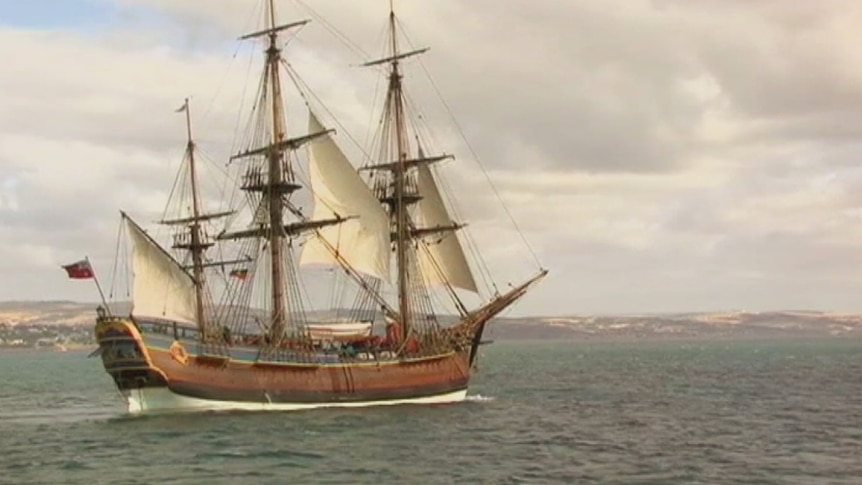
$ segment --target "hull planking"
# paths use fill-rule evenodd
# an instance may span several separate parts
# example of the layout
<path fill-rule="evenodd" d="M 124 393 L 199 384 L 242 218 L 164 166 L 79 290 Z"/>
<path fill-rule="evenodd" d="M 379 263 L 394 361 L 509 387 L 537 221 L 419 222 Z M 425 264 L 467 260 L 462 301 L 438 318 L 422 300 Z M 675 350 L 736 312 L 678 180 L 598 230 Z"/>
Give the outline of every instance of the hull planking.
<path fill-rule="evenodd" d="M 400 404 L 434 404 L 458 402 L 465 399 L 470 376 L 471 347 L 438 355 L 409 358 L 381 358 L 367 354 L 347 359 L 319 358 L 300 361 L 293 356 L 282 354 L 276 358 L 266 359 L 260 354 L 261 348 L 237 346 L 226 348 L 219 353 L 207 352 L 195 339 L 158 332 L 143 331 L 132 319 L 111 317 L 97 321 L 95 332 L 104 366 L 125 399 L 128 412 L 135 413 L 227 410 L 297 410 L 324 407 L 353 407 Z"/>

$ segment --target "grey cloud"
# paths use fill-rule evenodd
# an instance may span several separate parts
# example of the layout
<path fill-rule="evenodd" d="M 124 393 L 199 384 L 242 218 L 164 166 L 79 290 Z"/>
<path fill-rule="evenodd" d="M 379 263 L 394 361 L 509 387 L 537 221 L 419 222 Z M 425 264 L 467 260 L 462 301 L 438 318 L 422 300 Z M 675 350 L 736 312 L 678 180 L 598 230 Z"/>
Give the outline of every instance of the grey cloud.
<path fill-rule="evenodd" d="M 855 49 L 858 37 L 846 24 L 862 14 L 858 2 L 632 0 L 532 2 L 400 0 L 398 6 L 413 43 L 433 49 L 422 59 L 553 276 L 525 300 L 521 313 L 649 311 L 802 306 L 859 309 L 853 275 L 860 266 L 862 170 L 858 169 L 862 98 Z M 92 289 L 67 285 L 55 264 L 89 253 L 100 267 L 110 267 L 120 207 L 147 221 L 158 217 L 184 144 L 183 121 L 170 113 L 188 93 L 194 95 L 200 146 L 220 165 L 228 154 L 248 60 L 230 60 L 236 47 L 227 42 L 249 28 L 253 9 L 246 0 L 123 0 L 130 10 L 114 27 L 132 34 L 85 38 L 66 34 L 53 76 L 26 62 L 38 57 L 21 54 L 57 37 L 15 32 L 16 72 L 0 73 L 0 89 L 14 96 L 0 108 L 0 132 L 13 141 L 0 148 L 0 174 L 18 181 L 0 188 L 0 230 L 6 270 L 40 277 L 0 282 L 0 291 L 12 297 L 60 294 L 86 300 Z M 435 129 L 436 150 L 456 153 L 460 159 L 442 168 L 460 199 L 459 208 L 505 282 L 529 272 L 530 259 L 448 121 L 416 61 L 408 62 L 407 88 Z M 336 42 L 317 21 L 289 45 L 288 53 L 312 86 L 361 141 L 375 91 L 375 73 L 352 66 L 365 59 Z M 312 5 L 372 57 L 378 55 L 386 12 L 357 1 L 322 0 Z M 282 2 L 287 19 L 307 16 L 295 2 Z M 38 171 L 62 169 L 66 181 Z M 158 17 L 135 16 L 142 5 Z M 26 145 L 49 148 L 29 154 Z"/>
<path fill-rule="evenodd" d="M 684 89 L 681 84 L 703 77 L 715 80 L 737 123 L 756 122 L 739 135 L 750 143 L 787 136 L 832 137 L 848 132 L 853 123 L 834 123 L 853 112 L 846 105 L 859 91 L 836 71 L 832 49 L 846 47 L 830 37 L 828 21 L 849 5 L 835 2 L 803 7 L 780 2 L 706 2 L 697 7 L 685 2 L 547 2 L 499 9 L 499 2 L 479 1 L 466 5 L 443 2 L 433 7 L 421 2 L 401 2 L 402 16 L 416 46 L 431 45 L 432 51 L 424 60 L 462 121 L 480 154 L 509 169 L 524 165 L 518 154 L 523 146 L 536 153 L 537 169 L 658 172 L 679 170 L 704 149 L 695 132 L 717 101 L 700 99 Z M 374 56 L 386 12 L 325 0 L 314 5 L 336 27 L 346 32 L 357 45 Z M 222 32 L 240 31 L 249 18 L 249 6 L 222 0 L 219 8 L 205 9 L 194 2 L 180 6 L 152 0 L 151 4 L 181 11 L 180 20 L 194 26 L 209 17 L 219 19 Z M 305 29 L 298 40 L 328 54 L 333 62 L 359 62 L 317 24 Z M 428 91 L 420 79 L 408 79 L 408 89 Z M 288 12 L 303 17 L 303 9 L 287 1 Z M 824 112 L 827 119 L 819 123 L 815 116 Z M 834 110 L 843 110 L 845 116 L 835 116 Z"/>

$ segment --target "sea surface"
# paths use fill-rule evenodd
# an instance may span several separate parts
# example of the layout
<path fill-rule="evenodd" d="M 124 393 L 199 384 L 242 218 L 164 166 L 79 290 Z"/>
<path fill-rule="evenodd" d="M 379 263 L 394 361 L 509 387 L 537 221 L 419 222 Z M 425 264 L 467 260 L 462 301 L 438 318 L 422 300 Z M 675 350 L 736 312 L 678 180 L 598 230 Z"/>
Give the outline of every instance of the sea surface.
<path fill-rule="evenodd" d="M 669 342 L 498 342 L 482 348 L 480 367 L 467 403 L 442 406 L 405 406 L 351 410 L 320 410 L 280 413 L 216 413 L 132 418 L 123 415 L 119 399 L 98 359 L 87 359 L 87 351 L 60 353 L 44 351 L 0 353 L 0 483 L 5 484 L 446 484 L 737 484 L 862 485 L 862 340 L 833 338 L 812 340 Z"/>

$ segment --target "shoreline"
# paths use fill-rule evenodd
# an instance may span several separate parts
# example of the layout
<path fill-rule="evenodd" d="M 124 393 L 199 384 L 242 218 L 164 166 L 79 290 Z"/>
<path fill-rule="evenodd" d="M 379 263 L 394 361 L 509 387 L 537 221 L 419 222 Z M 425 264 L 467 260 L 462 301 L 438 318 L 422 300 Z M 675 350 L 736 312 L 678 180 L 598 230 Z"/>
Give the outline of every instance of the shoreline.
<path fill-rule="evenodd" d="M 492 340 L 491 346 L 498 344 L 536 344 L 555 343 L 575 345 L 586 344 L 609 344 L 662 343 L 697 344 L 718 342 L 731 343 L 737 342 L 792 341 L 855 340 L 862 342 L 862 332 L 847 332 L 840 334 L 818 333 L 792 334 L 738 335 L 671 336 L 667 335 L 623 336 L 606 335 L 600 336 L 565 336 L 526 338 L 510 338 L 490 336 L 485 340 Z M 64 353 L 69 352 L 91 352 L 98 347 L 94 341 L 92 344 L 74 344 L 64 345 L 65 351 L 53 346 L 27 347 L 0 347 L 0 354 L 9 353 L 42 352 Z"/>

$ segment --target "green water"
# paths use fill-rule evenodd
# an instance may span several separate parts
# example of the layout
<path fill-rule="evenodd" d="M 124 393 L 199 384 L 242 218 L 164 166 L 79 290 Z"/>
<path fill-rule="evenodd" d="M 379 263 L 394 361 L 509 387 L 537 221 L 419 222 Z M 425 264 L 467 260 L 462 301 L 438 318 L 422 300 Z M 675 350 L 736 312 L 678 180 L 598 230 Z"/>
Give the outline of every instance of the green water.
<path fill-rule="evenodd" d="M 706 484 L 860 484 L 862 477 L 862 341 L 835 339 L 810 341 L 555 343 L 543 342 L 500 342 L 482 348 L 480 367 L 466 404 L 439 406 L 407 406 L 353 410 L 321 410 L 287 413 L 240 413 L 130 418 L 123 416 L 119 400 L 97 359 L 86 359 L 86 353 L 17 352 L 0 354 L 0 484 L 99 484 L 372 483 L 447 484 L 451 483 Z"/>

